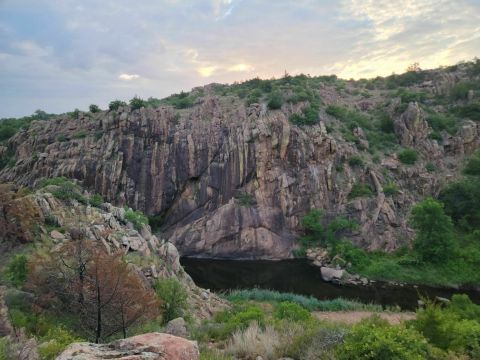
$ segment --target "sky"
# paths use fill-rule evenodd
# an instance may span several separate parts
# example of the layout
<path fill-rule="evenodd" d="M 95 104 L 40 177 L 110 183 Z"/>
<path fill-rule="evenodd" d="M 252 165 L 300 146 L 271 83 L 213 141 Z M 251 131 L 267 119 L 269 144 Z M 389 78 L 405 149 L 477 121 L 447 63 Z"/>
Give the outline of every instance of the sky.
<path fill-rule="evenodd" d="M 275 0 L 0 0 L 0 117 L 29 115 L 38 109 L 53 113 L 87 109 L 89 104 L 95 103 L 104 108 L 114 99 L 128 100 L 134 96 L 161 98 L 180 91 L 214 82 L 227 83 L 246 80 L 258 76 L 262 78 L 281 77 L 286 70 L 289 74 L 336 75 L 345 78 L 366 78 L 404 72 L 408 65 L 418 61 L 421 68 L 432 68 L 480 57 L 480 0 Z"/>

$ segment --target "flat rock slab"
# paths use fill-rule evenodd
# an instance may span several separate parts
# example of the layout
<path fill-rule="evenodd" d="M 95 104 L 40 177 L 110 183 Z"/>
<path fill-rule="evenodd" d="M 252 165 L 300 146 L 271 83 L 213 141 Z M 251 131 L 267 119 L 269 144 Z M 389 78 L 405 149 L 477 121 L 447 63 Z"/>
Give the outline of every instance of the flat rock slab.
<path fill-rule="evenodd" d="M 56 360 L 91 360 L 110 359 L 133 360 L 199 360 L 199 352 L 197 343 L 182 338 L 167 334 L 159 333 L 148 333 L 106 344 L 78 343 L 71 344 Z"/>

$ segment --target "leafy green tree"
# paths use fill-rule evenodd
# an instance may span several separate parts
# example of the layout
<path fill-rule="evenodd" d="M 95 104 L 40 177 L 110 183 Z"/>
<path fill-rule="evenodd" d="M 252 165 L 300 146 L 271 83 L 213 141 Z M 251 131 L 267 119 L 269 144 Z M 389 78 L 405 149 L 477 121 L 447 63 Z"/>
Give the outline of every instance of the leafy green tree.
<path fill-rule="evenodd" d="M 171 320 L 184 315 L 184 313 L 187 307 L 187 293 L 182 284 L 175 279 L 171 278 L 168 279 L 158 280 L 154 286 L 158 297 L 164 301 L 161 306 L 163 311 L 163 320 L 165 324 Z"/>
<path fill-rule="evenodd" d="M 273 110 L 280 109 L 283 103 L 283 99 L 281 94 L 278 92 L 273 92 L 269 95 L 268 99 L 268 103 L 267 104 L 269 109 Z"/>
<path fill-rule="evenodd" d="M 450 184 L 440 192 L 439 199 L 441 201 L 445 204 L 445 212 L 452 218 L 455 223 L 465 229 L 480 228 L 480 209 L 478 205 L 480 202 L 480 180 L 473 178 L 467 178 L 460 181 Z"/>
<path fill-rule="evenodd" d="M 135 97 L 131 99 L 129 103 L 133 111 L 134 110 L 139 109 L 146 106 L 147 104 L 144 100 L 139 97 L 135 96 Z"/>
<path fill-rule="evenodd" d="M 114 111 L 119 109 L 119 108 L 127 105 L 124 101 L 116 100 L 109 102 L 109 110 Z"/>
<path fill-rule="evenodd" d="M 339 232 L 346 230 L 351 230 L 356 227 L 356 223 L 348 219 L 341 217 L 334 218 L 326 227 L 322 224 L 323 213 L 317 209 L 312 209 L 307 215 L 302 218 L 301 222 L 305 230 L 305 234 L 301 239 L 301 244 L 306 247 L 316 245 L 327 245 L 334 248 L 339 240 Z"/>
<path fill-rule="evenodd" d="M 424 261 L 433 262 L 438 262 L 450 258 L 455 250 L 455 243 L 452 220 L 444 211 L 443 204 L 431 198 L 427 198 L 412 209 L 411 216 L 411 221 L 413 226 L 417 232 L 413 245 L 415 250 L 421 257 Z"/>
<path fill-rule="evenodd" d="M 89 107 L 89 111 L 92 113 L 97 113 L 101 111 L 101 110 L 97 105 L 93 104 L 92 103 Z"/>

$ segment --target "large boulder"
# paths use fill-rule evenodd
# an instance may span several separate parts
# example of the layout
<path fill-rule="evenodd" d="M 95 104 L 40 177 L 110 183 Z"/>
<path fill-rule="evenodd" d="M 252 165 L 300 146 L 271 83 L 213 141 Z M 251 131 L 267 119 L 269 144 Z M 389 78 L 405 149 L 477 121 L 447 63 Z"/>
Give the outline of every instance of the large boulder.
<path fill-rule="evenodd" d="M 335 280 L 341 280 L 344 275 L 345 270 L 341 269 L 337 269 L 328 267 L 321 267 L 321 275 L 323 280 L 329 282 Z"/>
<path fill-rule="evenodd" d="M 427 139 L 429 132 L 428 124 L 425 118 L 425 114 L 417 102 L 411 102 L 401 117 L 394 122 L 394 130 L 400 140 L 401 145 L 409 147 L 422 144 Z"/>
<path fill-rule="evenodd" d="M 159 333 L 147 333 L 114 342 L 108 344 L 76 343 L 70 345 L 62 354 L 57 357 L 57 360 L 98 360 L 102 359 L 147 360 L 199 360 L 199 351 L 196 343 L 182 338 L 167 334 Z"/>

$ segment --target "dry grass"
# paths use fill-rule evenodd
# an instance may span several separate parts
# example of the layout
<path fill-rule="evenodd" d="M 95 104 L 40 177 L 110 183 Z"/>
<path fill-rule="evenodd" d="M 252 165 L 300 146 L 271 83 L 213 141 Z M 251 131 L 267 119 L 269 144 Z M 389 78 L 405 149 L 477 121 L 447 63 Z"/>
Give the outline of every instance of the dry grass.
<path fill-rule="evenodd" d="M 267 325 L 263 330 L 256 322 L 252 322 L 248 328 L 235 332 L 232 337 L 227 346 L 227 352 L 239 358 L 246 359 L 255 359 L 259 356 L 266 360 L 272 359 L 276 359 L 276 350 L 280 344 L 280 337 L 273 327 Z"/>
<path fill-rule="evenodd" d="M 343 312 L 314 312 L 314 314 L 318 319 L 327 321 L 334 322 L 349 324 L 354 324 L 366 318 L 368 318 L 375 314 L 379 315 L 383 319 L 387 320 L 391 325 L 396 325 L 406 320 L 410 320 L 415 318 L 415 313 L 408 312 L 400 313 L 391 313 L 389 312 L 375 313 L 367 311 L 347 311 Z"/>

